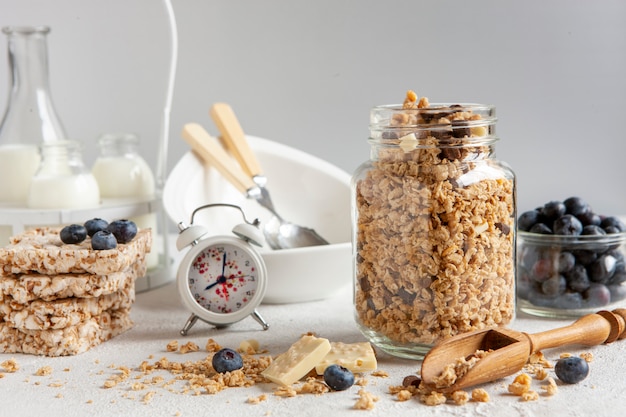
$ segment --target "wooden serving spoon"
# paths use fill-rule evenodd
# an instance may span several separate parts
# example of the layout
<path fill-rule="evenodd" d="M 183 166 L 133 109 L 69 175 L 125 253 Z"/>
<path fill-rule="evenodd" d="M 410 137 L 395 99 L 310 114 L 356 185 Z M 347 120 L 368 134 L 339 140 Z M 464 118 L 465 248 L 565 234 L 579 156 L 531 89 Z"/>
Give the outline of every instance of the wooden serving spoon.
<path fill-rule="evenodd" d="M 575 344 L 590 346 L 613 342 L 618 339 L 626 338 L 626 308 L 611 311 L 601 311 L 581 317 L 571 325 L 534 334 L 530 334 L 509 329 L 489 329 L 461 334 L 445 340 L 434 346 L 424 358 L 421 368 L 422 382 L 441 392 L 451 392 L 494 380 L 516 373 L 522 369 L 531 355 L 544 349 Z M 486 356 L 476 362 L 468 371 L 449 386 L 437 386 L 436 382 L 446 367 L 454 363 L 457 359 L 470 357 L 478 350 L 489 351 Z"/>

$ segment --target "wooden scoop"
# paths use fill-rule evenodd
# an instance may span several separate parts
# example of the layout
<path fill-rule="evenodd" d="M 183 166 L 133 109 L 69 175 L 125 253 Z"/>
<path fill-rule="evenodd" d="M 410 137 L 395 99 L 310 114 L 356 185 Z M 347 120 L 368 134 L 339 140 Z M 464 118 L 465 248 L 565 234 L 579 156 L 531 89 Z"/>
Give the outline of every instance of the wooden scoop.
<path fill-rule="evenodd" d="M 421 368 L 422 382 L 441 392 L 451 392 L 498 379 L 516 373 L 522 369 L 531 355 L 544 349 L 575 344 L 590 346 L 613 342 L 618 339 L 626 338 L 626 309 L 618 309 L 611 312 L 602 311 L 584 316 L 572 324 L 564 327 L 533 334 L 529 334 L 508 329 L 489 329 L 457 335 L 434 346 L 424 358 Z M 458 358 L 470 358 L 477 350 L 490 351 L 486 356 L 476 362 L 468 371 L 449 386 L 438 386 L 437 379 L 448 365 L 453 365 Z"/>

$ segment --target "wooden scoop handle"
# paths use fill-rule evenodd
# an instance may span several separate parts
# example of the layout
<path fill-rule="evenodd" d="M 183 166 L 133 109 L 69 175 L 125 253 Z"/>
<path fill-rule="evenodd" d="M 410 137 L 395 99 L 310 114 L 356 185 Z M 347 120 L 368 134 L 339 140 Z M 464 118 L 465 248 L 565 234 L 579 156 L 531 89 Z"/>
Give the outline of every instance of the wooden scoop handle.
<path fill-rule="evenodd" d="M 580 344 L 588 346 L 598 345 L 604 343 L 610 343 L 618 339 L 626 338 L 626 309 L 619 309 L 612 311 L 600 311 L 596 313 L 583 316 L 570 325 L 555 329 L 533 334 L 525 334 L 531 342 L 531 354 L 544 349 L 573 344 Z"/>
<path fill-rule="evenodd" d="M 245 194 L 248 194 L 250 190 L 257 187 L 250 177 L 245 174 L 232 158 L 221 146 L 201 125 L 194 123 L 190 123 L 183 126 L 182 137 L 191 147 L 194 152 L 206 163 L 214 167 L 230 182 L 240 191 Z"/>
<path fill-rule="evenodd" d="M 215 103 L 211 108 L 209 112 L 211 117 L 221 133 L 223 142 L 228 150 L 235 158 L 246 173 L 252 178 L 256 176 L 262 176 L 262 170 L 257 158 L 248 143 L 242 128 L 230 105 L 223 103 Z"/>

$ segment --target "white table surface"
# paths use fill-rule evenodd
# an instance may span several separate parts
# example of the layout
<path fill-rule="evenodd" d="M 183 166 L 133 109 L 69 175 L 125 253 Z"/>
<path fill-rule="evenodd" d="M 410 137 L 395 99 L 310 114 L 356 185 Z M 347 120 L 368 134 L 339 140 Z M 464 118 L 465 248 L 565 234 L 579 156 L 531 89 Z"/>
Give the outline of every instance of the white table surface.
<path fill-rule="evenodd" d="M 170 283 L 162 287 L 138 295 L 132 314 L 135 324 L 133 329 L 85 353 L 76 356 L 55 358 L 16 354 L 0 354 L 0 362 L 14 357 L 21 369 L 14 373 L 5 373 L 0 382 L 2 397 L 0 416 L 157 416 L 312 416 L 353 415 L 386 416 L 552 416 L 622 416 L 626 383 L 626 341 L 589 348 L 577 347 L 545 351 L 547 359 L 556 359 L 563 350 L 574 353 L 592 352 L 594 356 L 589 377 L 577 385 L 559 385 L 559 392 L 553 397 L 542 395 L 536 402 L 521 402 L 519 398 L 508 394 L 506 387 L 513 377 L 484 385 L 492 400 L 487 403 L 470 402 L 463 406 L 447 405 L 431 407 L 422 404 L 415 398 L 401 403 L 388 393 L 389 386 L 401 384 L 404 377 L 418 372 L 421 362 L 394 358 L 379 352 L 379 369 L 388 372 L 389 378 L 366 376 L 370 383 L 364 388 L 380 398 L 374 409 L 367 412 L 353 409 L 360 386 L 354 386 L 347 391 L 285 398 L 272 395 L 275 385 L 268 383 L 246 388 L 230 388 L 216 394 L 189 395 L 154 387 L 137 391 L 131 390 L 131 384 L 144 379 L 133 379 L 140 374 L 136 369 L 144 359 L 152 363 L 163 357 L 179 362 L 201 360 L 207 356 L 204 347 L 209 337 L 225 347 L 237 347 L 242 340 L 255 339 L 273 355 L 283 352 L 305 332 L 314 332 L 333 341 L 352 342 L 365 340 L 354 323 L 351 290 L 348 286 L 339 294 L 329 299 L 295 305 L 261 305 L 259 311 L 272 327 L 265 331 L 250 317 L 226 329 L 217 330 L 199 321 L 187 337 L 180 336 L 179 331 L 189 315 L 180 303 L 175 285 Z M 570 321 L 556 321 L 519 316 L 511 327 L 532 333 L 568 324 Z M 118 366 L 125 366 L 133 370 L 131 379 L 107 390 L 102 386 L 108 378 L 119 373 Z M 181 344 L 192 341 L 200 346 L 200 352 L 183 354 L 166 351 L 166 344 L 176 339 Z M 37 369 L 49 365 L 53 370 L 49 376 L 36 376 Z M 256 404 L 247 403 L 248 397 L 256 397 L 267 393 L 267 400 Z M 173 374 L 159 370 L 152 375 L 161 375 L 167 380 L 173 379 Z M 156 391 L 149 402 L 141 401 L 148 391 Z M 534 380 L 532 388 L 541 393 L 539 382 Z"/>

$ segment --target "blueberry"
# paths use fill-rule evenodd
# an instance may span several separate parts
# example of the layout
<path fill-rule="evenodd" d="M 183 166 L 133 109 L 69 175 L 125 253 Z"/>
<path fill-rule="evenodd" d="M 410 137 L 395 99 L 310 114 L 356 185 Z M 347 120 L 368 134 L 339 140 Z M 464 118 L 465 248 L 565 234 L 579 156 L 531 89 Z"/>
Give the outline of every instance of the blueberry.
<path fill-rule="evenodd" d="M 607 217 L 602 220 L 600 225 L 604 228 L 613 227 L 617 228 L 620 232 L 626 231 L 626 226 L 619 218 L 612 216 L 608 216 L 610 217 Z"/>
<path fill-rule="evenodd" d="M 585 225 L 582 230 L 581 235 L 595 235 L 597 236 L 602 235 L 606 235 L 606 231 L 604 229 L 597 225 Z"/>
<path fill-rule="evenodd" d="M 554 234 L 559 235 L 580 235 L 583 228 L 582 224 L 573 214 L 567 214 L 555 220 L 552 227 Z"/>
<path fill-rule="evenodd" d="M 575 267 L 576 259 L 572 252 L 564 251 L 559 253 L 558 260 L 558 273 L 566 273 L 570 271 Z"/>
<path fill-rule="evenodd" d="M 541 221 L 539 220 L 540 214 L 538 210 L 533 210 L 531 211 L 527 211 L 523 213 L 518 217 L 518 221 L 517 225 L 519 230 L 525 231 L 529 231 L 532 226 Z"/>
<path fill-rule="evenodd" d="M 131 241 L 136 235 L 138 230 L 136 224 L 129 220 L 123 219 L 111 222 L 106 229 L 113 234 L 117 240 L 118 243 L 127 243 Z"/>
<path fill-rule="evenodd" d="M 555 372 L 558 378 L 565 383 L 574 384 L 583 380 L 589 375 L 589 367 L 586 361 L 579 357 L 572 356 L 565 358 L 559 359 L 555 367 Z"/>
<path fill-rule="evenodd" d="M 550 277 L 545 281 L 541 285 L 541 287 L 543 294 L 549 297 L 555 297 L 560 294 L 564 293 L 567 287 L 567 283 L 565 277 L 557 274 Z"/>
<path fill-rule="evenodd" d="M 618 227 L 614 226 L 608 226 L 604 228 L 606 234 L 613 234 L 620 233 L 621 231 Z"/>
<path fill-rule="evenodd" d="M 543 282 L 547 280 L 555 271 L 555 266 L 551 259 L 547 258 L 538 259 L 533 266 L 531 270 L 531 275 L 534 280 L 538 282 Z"/>
<path fill-rule="evenodd" d="M 617 285 L 622 283 L 626 281 L 626 264 L 623 258 L 620 260 L 618 258 L 613 275 L 609 280 L 609 284 Z"/>
<path fill-rule="evenodd" d="M 587 291 L 583 295 L 584 300 L 587 307 L 591 307 L 596 308 L 605 306 L 609 304 L 611 300 L 611 295 L 610 291 L 607 286 L 602 284 L 596 283 L 592 283 Z"/>
<path fill-rule="evenodd" d="M 562 216 L 566 214 L 566 207 L 563 202 L 557 201 L 552 201 L 545 204 L 541 209 L 541 213 L 543 216 L 545 221 L 551 222 Z"/>
<path fill-rule="evenodd" d="M 350 370 L 344 367 L 339 365 L 334 364 L 327 367 L 324 372 L 324 380 L 327 385 L 332 389 L 336 391 L 341 391 L 345 390 L 349 388 L 353 385 L 355 380 L 354 375 Z"/>
<path fill-rule="evenodd" d="M 599 283 L 607 283 L 614 273 L 617 265 L 617 259 L 610 254 L 604 254 L 599 257 L 588 267 L 589 277 L 591 281 Z"/>
<path fill-rule="evenodd" d="M 590 206 L 582 199 L 578 197 L 570 197 L 563 202 L 566 207 L 567 213 L 575 216 L 579 216 L 592 210 L 591 209 Z"/>
<path fill-rule="evenodd" d="M 93 235 L 91 239 L 91 243 L 92 249 L 97 250 L 105 250 L 112 249 L 116 248 L 117 244 L 116 238 L 111 232 L 107 231 L 98 231 Z"/>
<path fill-rule="evenodd" d="M 582 307 L 583 303 L 583 298 L 581 294 L 577 292 L 566 292 L 555 299 L 552 306 L 555 308 L 566 309 L 578 309 Z"/>
<path fill-rule="evenodd" d="M 594 262 L 597 258 L 597 254 L 594 250 L 581 249 L 577 249 L 572 251 L 575 256 L 577 263 L 587 266 Z"/>
<path fill-rule="evenodd" d="M 582 265 L 578 264 L 573 267 L 573 269 L 565 274 L 566 279 L 568 287 L 572 290 L 578 292 L 583 292 L 587 290 L 590 286 L 590 282 L 586 268 Z"/>
<path fill-rule="evenodd" d="M 81 242 L 85 240 L 87 236 L 87 231 L 83 225 L 72 224 L 64 227 L 60 232 L 60 238 L 63 243 L 68 244 L 76 244 Z"/>
<path fill-rule="evenodd" d="M 597 214 L 592 212 L 592 211 L 588 211 L 586 212 L 581 214 L 577 216 L 576 217 L 580 220 L 583 225 L 583 226 L 592 225 L 600 226 L 601 222 L 601 217 Z"/>
<path fill-rule="evenodd" d="M 622 300 L 626 297 L 626 286 L 622 285 L 609 285 L 608 288 L 610 292 L 611 300 L 614 302 Z"/>
<path fill-rule="evenodd" d="M 552 234 L 552 229 L 551 231 L 550 227 L 543 223 L 536 223 L 528 230 L 530 233 L 547 234 Z"/>
<path fill-rule="evenodd" d="M 91 237 L 97 232 L 102 230 L 106 230 L 108 223 L 107 221 L 99 218 L 94 218 L 85 222 L 84 225 L 87 231 L 87 234 Z"/>
<path fill-rule="evenodd" d="M 231 372 L 235 370 L 241 369 L 243 366 L 243 360 L 240 354 L 232 349 L 228 348 L 223 348 L 214 354 L 212 361 L 212 365 L 216 372 L 220 373 Z"/>

